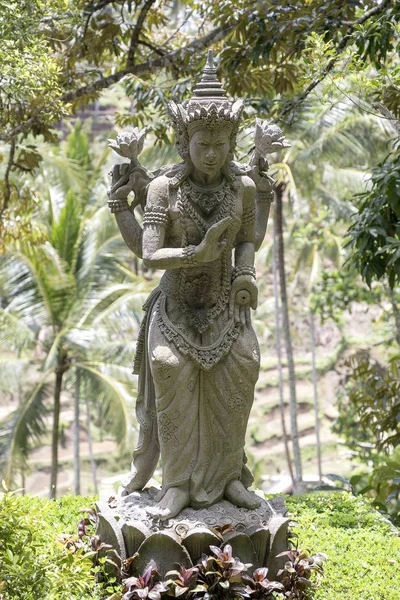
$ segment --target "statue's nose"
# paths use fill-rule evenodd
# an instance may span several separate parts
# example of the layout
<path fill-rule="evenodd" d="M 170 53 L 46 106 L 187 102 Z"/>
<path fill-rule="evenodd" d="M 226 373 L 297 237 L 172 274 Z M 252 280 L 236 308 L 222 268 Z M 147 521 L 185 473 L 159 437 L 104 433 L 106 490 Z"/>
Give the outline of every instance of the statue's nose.
<path fill-rule="evenodd" d="M 214 147 L 210 147 L 207 152 L 207 158 L 212 158 L 213 160 L 216 156 L 215 152 L 213 148 Z"/>

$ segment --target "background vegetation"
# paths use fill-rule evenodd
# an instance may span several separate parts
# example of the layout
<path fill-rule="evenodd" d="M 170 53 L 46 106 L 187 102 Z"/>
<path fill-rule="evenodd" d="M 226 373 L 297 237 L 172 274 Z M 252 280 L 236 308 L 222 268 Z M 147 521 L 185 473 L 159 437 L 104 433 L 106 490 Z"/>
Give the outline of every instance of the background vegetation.
<path fill-rule="evenodd" d="M 251 151 L 255 116 L 276 120 L 292 146 L 271 158 L 270 171 L 275 178 L 276 199 L 267 235 L 257 259 L 260 304 L 252 319 L 262 347 L 262 369 L 248 431 L 249 460 L 259 486 L 272 491 L 283 491 L 324 482 L 364 496 L 398 524 L 400 483 L 400 388 L 399 365 L 400 329 L 400 115 L 399 4 L 393 0 L 306 0 L 302 3 L 246 0 L 213 2 L 149 0 L 62 0 L 19 2 L 0 0 L 0 339 L 0 475 L 12 484 L 37 494 L 95 493 L 98 486 L 113 489 L 111 476 L 127 470 L 137 430 L 133 416 L 136 382 L 130 371 L 143 302 L 160 277 L 147 269 L 126 248 L 106 207 L 109 168 L 115 160 L 105 140 L 127 125 L 148 128 L 141 160 L 149 169 L 178 160 L 166 114 L 167 101 L 187 99 L 204 64 L 206 48 L 213 49 L 227 93 L 245 100 L 245 115 L 239 136 L 237 160 L 246 161 Z M 349 501 L 342 510 L 351 515 L 359 500 Z M 367 535 L 357 531 L 360 548 L 367 547 Z M 313 544 L 311 520 L 305 531 Z M 334 597 L 323 586 L 321 599 Z"/>

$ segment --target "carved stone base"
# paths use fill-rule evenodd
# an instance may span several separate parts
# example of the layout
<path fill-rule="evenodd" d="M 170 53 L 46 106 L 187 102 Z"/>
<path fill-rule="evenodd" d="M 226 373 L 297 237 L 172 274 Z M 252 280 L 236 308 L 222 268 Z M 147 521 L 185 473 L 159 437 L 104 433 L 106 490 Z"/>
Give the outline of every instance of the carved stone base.
<path fill-rule="evenodd" d="M 282 496 L 266 501 L 262 499 L 260 508 L 252 510 L 236 507 L 225 499 L 206 509 L 197 510 L 187 507 L 175 518 L 165 521 L 157 520 L 147 513 L 147 509 L 155 506 L 156 502 L 147 491 L 131 493 L 114 503 L 98 502 L 99 522 L 97 533 L 102 541 L 112 546 L 118 556 L 118 563 L 138 553 L 131 566 L 136 575 L 142 574 L 152 560 L 163 577 L 167 571 L 176 568 L 177 562 L 187 568 L 197 563 L 203 553 L 210 554 L 210 545 L 218 546 L 222 548 L 228 543 L 232 546 L 233 554 L 243 562 L 253 564 L 252 570 L 259 567 L 267 567 L 269 580 L 276 579 L 277 572 L 285 564 L 285 557 L 275 558 L 278 554 L 288 549 L 287 533 L 290 519 L 286 516 L 287 510 Z"/>

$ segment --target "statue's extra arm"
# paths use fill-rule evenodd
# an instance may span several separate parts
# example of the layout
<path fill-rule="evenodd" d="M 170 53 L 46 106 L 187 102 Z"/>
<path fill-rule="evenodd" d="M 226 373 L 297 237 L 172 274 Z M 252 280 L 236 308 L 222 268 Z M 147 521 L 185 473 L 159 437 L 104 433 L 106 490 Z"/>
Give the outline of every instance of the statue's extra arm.
<path fill-rule="evenodd" d="M 142 229 L 132 212 L 127 208 L 125 211 L 117 212 L 115 214 L 116 221 L 122 236 L 129 249 L 138 257 L 142 259 Z"/>
<path fill-rule="evenodd" d="M 258 251 L 264 239 L 268 222 L 269 215 L 270 209 L 271 204 L 274 198 L 274 193 L 271 186 L 271 191 L 257 191 L 256 200 L 256 206 L 255 215 L 256 219 L 255 242 L 255 251 Z"/>
<path fill-rule="evenodd" d="M 256 188 L 254 183 L 251 178 L 245 176 L 242 178 L 243 188 L 243 200 L 242 223 L 236 238 L 235 249 L 235 267 L 254 267 L 256 232 Z"/>
<path fill-rule="evenodd" d="M 241 227 L 236 237 L 235 250 L 235 265 L 232 275 L 233 278 L 232 283 L 229 307 L 229 312 L 230 316 L 234 316 L 236 322 L 240 322 L 243 324 L 250 321 L 250 305 L 254 310 L 257 305 L 257 289 L 254 265 L 255 253 L 255 236 L 256 232 L 255 221 L 255 198 L 256 190 L 254 182 L 249 177 L 245 176 L 242 179 L 243 207 L 241 221 Z M 248 294 L 247 306 L 240 306 L 242 296 L 244 291 Z"/>

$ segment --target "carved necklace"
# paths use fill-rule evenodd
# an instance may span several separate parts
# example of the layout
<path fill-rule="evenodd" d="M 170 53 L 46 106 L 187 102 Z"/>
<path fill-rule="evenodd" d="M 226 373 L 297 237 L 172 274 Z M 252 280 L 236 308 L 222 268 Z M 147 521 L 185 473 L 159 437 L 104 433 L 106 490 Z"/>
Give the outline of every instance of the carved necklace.
<path fill-rule="evenodd" d="M 225 183 L 224 179 L 219 185 L 207 188 L 202 187 L 193 182 L 192 180 L 188 179 L 188 183 L 190 200 L 199 207 L 205 214 L 209 215 L 217 206 L 221 204 L 226 194 Z"/>
<path fill-rule="evenodd" d="M 213 307 L 199 311 L 192 307 L 187 305 L 184 299 L 184 290 L 187 279 L 187 274 L 186 269 L 181 269 L 180 276 L 178 299 L 179 304 L 182 310 L 186 315 L 190 324 L 197 328 L 200 333 L 204 331 L 213 320 L 224 310 L 229 299 L 230 292 L 231 272 L 231 254 L 233 238 L 234 233 L 229 231 L 232 229 L 228 227 L 227 235 L 228 239 L 227 247 L 223 251 L 221 255 L 221 282 L 219 295 L 217 300 Z M 221 193 L 218 212 L 208 223 L 194 207 L 192 193 L 193 187 L 189 181 L 185 180 L 178 190 L 178 205 L 182 214 L 186 213 L 196 225 L 203 237 L 212 224 L 216 223 L 224 218 L 229 216 L 233 218 L 233 214 L 235 205 L 235 195 L 226 180 L 216 187 L 217 192 Z M 182 232 L 182 248 L 188 245 L 185 228 Z"/>

